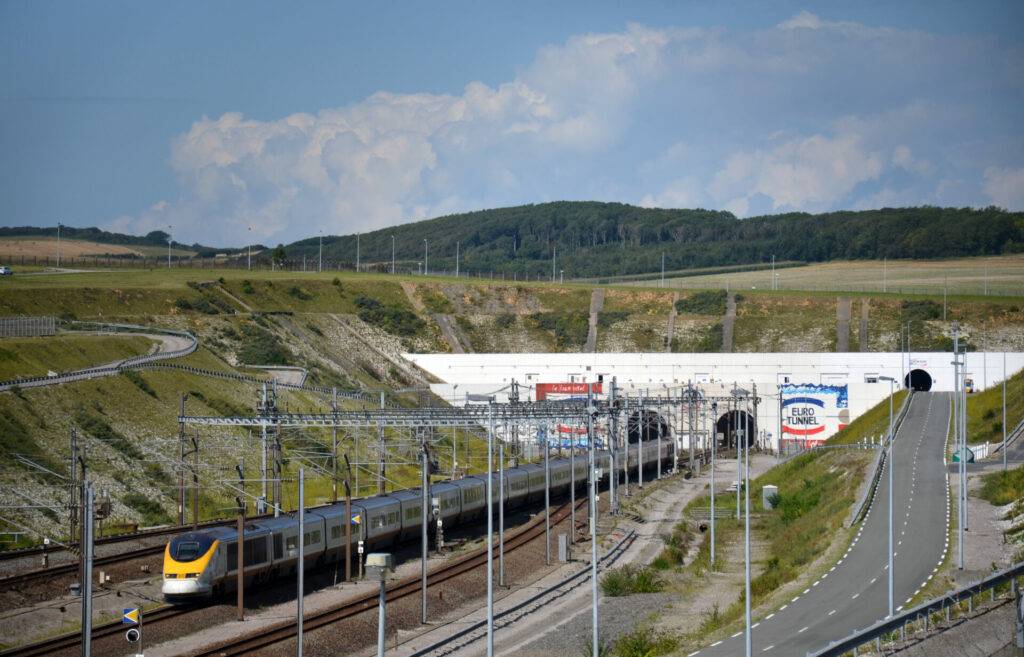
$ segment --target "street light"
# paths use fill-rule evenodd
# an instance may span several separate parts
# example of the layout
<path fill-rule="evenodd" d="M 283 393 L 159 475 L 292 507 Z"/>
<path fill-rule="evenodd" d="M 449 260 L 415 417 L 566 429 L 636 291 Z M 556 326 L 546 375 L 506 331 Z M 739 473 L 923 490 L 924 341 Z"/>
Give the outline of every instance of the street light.
<path fill-rule="evenodd" d="M 495 399 L 495 395 L 467 394 L 467 401 L 488 403 L 487 463 L 486 491 L 487 505 L 487 625 L 487 657 L 493 657 L 494 647 L 494 613 L 493 572 L 493 475 L 492 470 L 493 456 L 494 422 L 493 412 Z"/>
<path fill-rule="evenodd" d="M 460 242 L 457 241 L 456 245 L 455 276 L 457 279 L 459 276 L 459 270 L 460 248 Z"/>
<path fill-rule="evenodd" d="M 61 254 L 61 224 L 62 223 L 58 222 L 57 231 L 57 267 L 60 268 Z"/>
<path fill-rule="evenodd" d="M 252 226 L 248 226 L 247 230 L 248 234 L 247 257 L 247 270 L 251 270 L 251 236 Z"/>
<path fill-rule="evenodd" d="M 427 276 L 429 272 L 428 257 L 428 240 L 424 238 L 424 254 L 423 271 L 423 275 Z"/>
<path fill-rule="evenodd" d="M 564 270 L 559 269 L 560 279 L 560 284 L 564 284 Z"/>
<path fill-rule="evenodd" d="M 894 610 L 893 575 L 894 566 L 893 545 L 893 463 L 894 452 L 893 445 L 894 440 L 893 431 L 893 401 L 895 378 L 887 376 L 878 376 L 879 380 L 889 381 L 890 385 L 890 414 L 888 436 L 888 541 L 888 617 L 892 617 Z"/>
<path fill-rule="evenodd" d="M 323 232 L 322 229 L 319 233 L 318 262 L 318 273 L 322 273 L 322 242 Z"/>
<path fill-rule="evenodd" d="M 169 270 L 171 266 L 171 243 L 172 245 L 171 231 L 173 227 L 170 225 L 168 225 L 168 246 L 167 265 Z"/>

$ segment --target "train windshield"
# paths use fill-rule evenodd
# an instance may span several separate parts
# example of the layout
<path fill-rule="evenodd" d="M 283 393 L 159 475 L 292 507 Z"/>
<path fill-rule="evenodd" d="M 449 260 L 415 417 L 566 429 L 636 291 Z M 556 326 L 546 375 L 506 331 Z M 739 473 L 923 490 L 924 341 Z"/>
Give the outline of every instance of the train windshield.
<path fill-rule="evenodd" d="M 188 562 L 196 560 L 207 552 L 212 545 L 215 539 L 207 535 L 199 533 L 187 533 L 171 539 L 170 548 L 170 554 L 172 558 L 179 562 Z"/>

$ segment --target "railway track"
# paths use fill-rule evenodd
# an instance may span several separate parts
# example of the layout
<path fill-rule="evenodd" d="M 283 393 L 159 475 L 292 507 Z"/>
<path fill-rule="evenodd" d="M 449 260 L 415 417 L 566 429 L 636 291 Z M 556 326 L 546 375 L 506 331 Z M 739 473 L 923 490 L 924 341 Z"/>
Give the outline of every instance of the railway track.
<path fill-rule="evenodd" d="M 76 561 L 64 564 L 58 564 L 42 569 L 20 573 L 0 578 L 0 588 L 10 588 L 42 579 L 48 579 L 78 573 L 79 565 Z M 94 557 L 93 562 L 94 566 L 102 566 L 131 560 L 161 553 L 166 547 L 161 544 L 128 551 L 119 554 Z"/>
<path fill-rule="evenodd" d="M 193 657 L 227 657 L 247 654 L 292 638 L 297 635 L 297 622 L 285 621 L 260 632 L 224 642 L 195 653 Z M 374 592 L 324 610 L 307 615 L 304 620 L 304 631 L 311 631 L 341 621 L 377 607 L 378 603 L 378 593 Z M 487 548 L 481 548 L 470 553 L 455 562 L 443 565 L 428 573 L 427 587 L 435 586 L 476 568 L 486 565 L 487 557 Z M 544 516 L 539 514 L 529 524 L 505 540 L 505 553 L 516 550 L 544 533 Z M 391 585 L 386 589 L 386 602 L 392 602 L 419 593 L 421 589 L 420 576 L 405 577 Z M 564 504 L 551 515 L 551 523 L 556 524 L 570 515 L 570 504 Z M 581 508 L 587 503 L 585 499 L 577 502 L 576 507 Z M 497 556 L 497 544 L 492 550 Z"/>
<path fill-rule="evenodd" d="M 0 657 L 35 657 L 52 654 L 56 652 L 73 648 L 81 644 L 81 632 L 63 634 L 28 645 L 13 648 L 0 652 Z M 192 612 L 195 608 L 167 605 L 145 611 L 143 622 L 147 625 L 164 621 Z M 123 633 L 127 627 L 119 620 L 94 626 L 92 635 L 93 641 L 112 635 Z"/>

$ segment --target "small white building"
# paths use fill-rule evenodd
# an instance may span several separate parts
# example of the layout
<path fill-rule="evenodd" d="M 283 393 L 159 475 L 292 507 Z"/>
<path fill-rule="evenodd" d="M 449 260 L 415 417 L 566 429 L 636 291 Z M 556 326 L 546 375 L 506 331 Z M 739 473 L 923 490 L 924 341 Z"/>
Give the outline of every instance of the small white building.
<path fill-rule="evenodd" d="M 826 438 L 887 397 L 891 383 L 881 377 L 893 377 L 895 390 L 906 386 L 921 390 L 950 391 L 954 388 L 953 356 L 950 352 L 868 353 L 534 353 L 494 354 L 405 354 L 407 359 L 444 382 L 430 385 L 434 393 L 455 404 L 463 403 L 468 393 L 494 394 L 506 400 L 514 380 L 520 387 L 520 399 L 535 399 L 538 384 L 573 383 L 601 383 L 600 396 L 607 396 L 613 377 L 620 395 L 653 394 L 679 394 L 682 385 L 694 384 L 712 395 L 725 394 L 735 386 L 749 391 L 755 387 L 761 400 L 756 419 L 755 433 L 775 448 L 781 428 L 783 437 L 816 441 Z M 1024 353 L 973 352 L 966 354 L 966 380 L 975 392 L 983 390 L 1024 368 Z M 724 420 L 728 411 L 719 408 L 717 422 Z"/>

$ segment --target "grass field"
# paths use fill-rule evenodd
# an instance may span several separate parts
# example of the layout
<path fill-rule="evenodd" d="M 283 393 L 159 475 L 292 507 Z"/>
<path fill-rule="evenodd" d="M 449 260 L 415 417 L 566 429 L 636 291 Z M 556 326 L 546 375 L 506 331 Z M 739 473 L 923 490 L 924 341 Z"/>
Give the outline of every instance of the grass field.
<path fill-rule="evenodd" d="M 123 245 L 107 244 L 85 240 L 61 239 L 59 245 L 60 254 L 64 257 L 75 257 L 99 255 L 119 255 L 154 256 L 166 255 L 168 249 L 158 246 Z M 58 242 L 55 237 L 33 236 L 0 238 L 0 260 L 23 257 L 56 257 L 58 253 Z M 170 252 L 175 256 L 192 256 L 195 252 L 174 248 Z"/>
<path fill-rule="evenodd" d="M 976 393 L 968 396 L 968 442 L 972 444 L 991 442 L 1000 442 L 1002 438 L 1002 384 L 997 384 L 982 392 Z M 1024 372 L 1019 372 L 1007 379 L 1007 431 L 1012 430 L 1024 417 Z M 995 376 L 1002 377 L 998 362 L 994 367 L 996 371 Z"/>
<path fill-rule="evenodd" d="M 998 295 L 1024 296 L 1024 253 L 1004 256 L 925 261 L 919 260 L 866 261 L 833 262 L 778 269 L 776 275 L 779 290 L 797 290 L 849 292 L 880 292 L 941 295 L 946 288 L 949 294 L 970 295 Z M 684 288 L 729 288 L 735 290 L 771 290 L 771 269 L 666 279 L 665 287 Z M 658 282 L 646 281 L 635 285 L 652 286 Z"/>
<path fill-rule="evenodd" d="M 23 338 L 0 338 L 0 380 L 6 380 L 46 375 L 48 371 L 64 372 L 105 363 L 147 353 L 154 341 L 140 336 L 62 335 L 47 337 Z"/>

